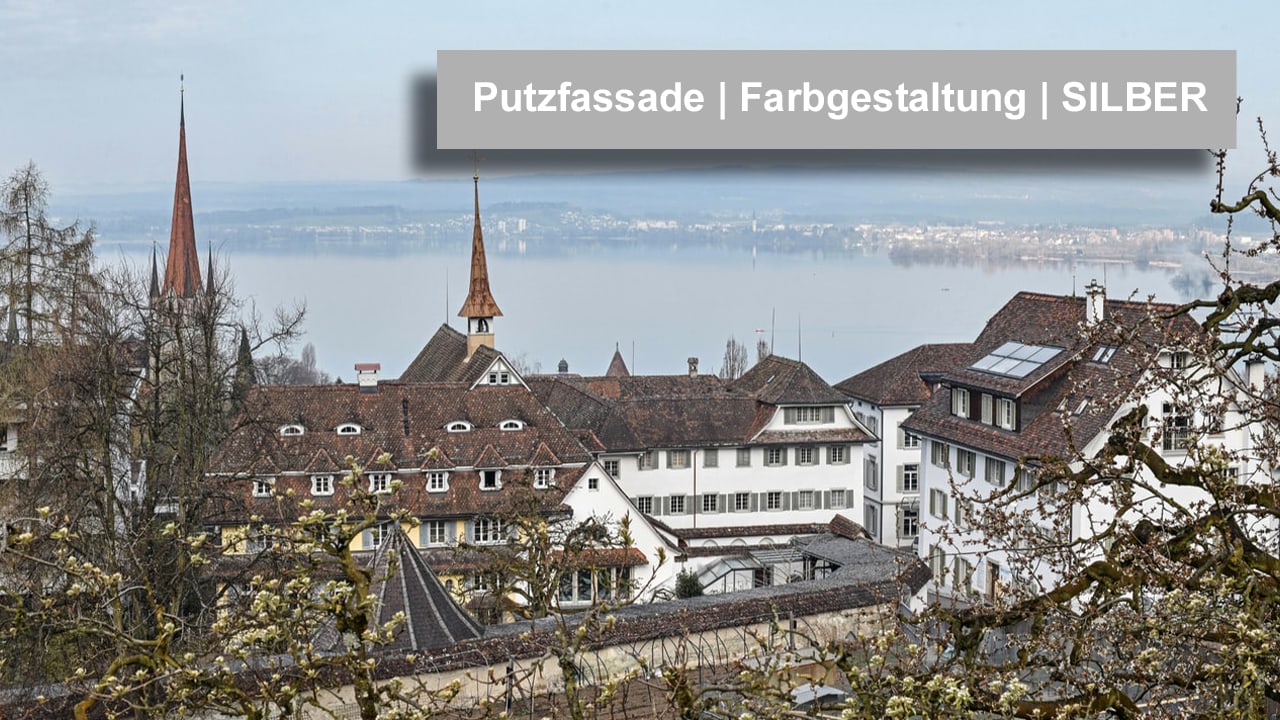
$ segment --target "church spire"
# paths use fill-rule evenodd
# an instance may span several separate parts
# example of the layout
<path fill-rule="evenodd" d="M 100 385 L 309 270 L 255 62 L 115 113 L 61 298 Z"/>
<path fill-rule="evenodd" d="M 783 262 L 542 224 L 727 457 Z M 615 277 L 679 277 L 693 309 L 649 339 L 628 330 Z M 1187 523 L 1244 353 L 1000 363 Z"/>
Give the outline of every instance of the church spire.
<path fill-rule="evenodd" d="M 153 250 L 151 262 L 151 274 L 149 292 L 150 299 L 154 301 L 160 297 L 160 290 L 157 257 L 157 249 L 153 241 Z"/>
<path fill-rule="evenodd" d="M 176 180 L 170 242 L 162 293 L 190 299 L 200 291 L 201 281 L 199 269 L 198 250 L 196 245 L 185 139 L 185 121 L 184 90 L 180 90 L 180 131 L 177 176 Z"/>
<path fill-rule="evenodd" d="M 471 356 L 480 345 L 494 346 L 494 336 L 491 324 L 494 317 L 503 315 L 491 294 L 482 232 L 478 194 L 478 171 L 473 178 L 475 206 L 469 292 L 465 302 L 457 315 L 468 319 L 468 336 L 467 357 Z"/>

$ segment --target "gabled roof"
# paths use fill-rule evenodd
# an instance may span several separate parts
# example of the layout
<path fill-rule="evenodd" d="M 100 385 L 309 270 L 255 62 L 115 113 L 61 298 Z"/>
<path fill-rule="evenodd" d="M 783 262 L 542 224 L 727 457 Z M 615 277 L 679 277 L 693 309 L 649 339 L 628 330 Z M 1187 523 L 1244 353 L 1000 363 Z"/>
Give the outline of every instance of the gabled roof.
<path fill-rule="evenodd" d="M 394 622 L 398 613 L 403 613 L 403 622 L 389 642 L 378 647 L 379 652 L 415 652 L 449 647 L 463 640 L 479 638 L 483 633 L 483 627 L 450 595 L 397 523 L 393 523 L 390 534 L 373 556 L 370 569 L 376 601 L 369 626 L 372 631 Z M 343 638 L 331 624 L 322 630 L 319 643 L 324 650 L 333 651 L 342 648 Z"/>
<path fill-rule="evenodd" d="M 729 385 L 732 390 L 748 394 L 763 402 L 775 405 L 845 404 L 846 397 L 828 384 L 806 364 L 776 355 L 769 355 Z"/>
<path fill-rule="evenodd" d="M 481 224 L 478 195 L 478 175 L 474 178 L 475 190 L 475 209 L 469 291 L 463 306 L 457 316 L 469 318 L 502 316 L 502 312 L 493 298 L 490 289 Z"/>
<path fill-rule="evenodd" d="M 402 382 L 440 382 L 452 380 L 458 369 L 466 359 L 467 343 L 465 335 L 446 324 L 442 324 L 398 379 Z"/>
<path fill-rule="evenodd" d="M 1018 399 L 1018 431 L 1007 430 L 951 414 L 949 393 L 936 393 L 903 423 L 904 429 L 1014 460 L 1030 457 L 1070 458 L 1103 432 L 1128 395 L 1156 361 L 1159 349 L 1180 338 L 1191 339 L 1201 334 L 1192 317 L 1173 314 L 1173 305 L 1113 300 L 1105 300 L 1103 321 L 1093 328 L 1085 328 L 1085 298 L 1020 292 L 990 319 L 962 364 L 943 377 L 944 384 Z M 971 368 L 971 364 L 1008 342 L 1059 347 L 1063 350 L 1025 378 L 1011 378 Z M 1106 363 L 1091 361 L 1096 349 L 1105 344 L 1118 348 Z"/>
<path fill-rule="evenodd" d="M 177 175 L 176 179 L 170 241 L 162 294 L 172 294 L 184 298 L 192 298 L 199 292 L 201 285 L 198 250 L 196 243 L 185 137 L 185 115 L 184 102 L 180 101 L 180 130 Z"/>
<path fill-rule="evenodd" d="M 852 376 L 836 384 L 835 388 L 850 397 L 870 402 L 880 406 L 918 406 L 931 397 L 932 385 L 923 379 L 922 375 L 941 375 L 961 365 L 968 357 L 972 350 L 971 343 L 922 344 L 921 345 Z"/>

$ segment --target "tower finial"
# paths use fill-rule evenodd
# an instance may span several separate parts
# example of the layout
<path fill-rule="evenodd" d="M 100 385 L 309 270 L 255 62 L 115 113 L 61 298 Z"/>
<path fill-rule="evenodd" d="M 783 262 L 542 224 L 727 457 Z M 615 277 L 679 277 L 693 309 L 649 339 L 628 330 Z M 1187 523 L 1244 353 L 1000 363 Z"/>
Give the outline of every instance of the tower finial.
<path fill-rule="evenodd" d="M 180 74 L 180 126 L 185 126 L 185 120 L 184 99 L 185 93 L 184 78 L 184 74 Z"/>

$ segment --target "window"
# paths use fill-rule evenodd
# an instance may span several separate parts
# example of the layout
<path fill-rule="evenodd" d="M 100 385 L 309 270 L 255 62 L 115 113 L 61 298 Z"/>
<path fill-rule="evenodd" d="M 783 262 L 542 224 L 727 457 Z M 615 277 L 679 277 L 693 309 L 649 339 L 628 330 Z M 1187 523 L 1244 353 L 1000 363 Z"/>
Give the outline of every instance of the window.
<path fill-rule="evenodd" d="M 928 560 L 929 566 L 935 580 L 941 585 L 944 580 L 947 567 L 946 551 L 936 545 L 933 545 L 929 547 Z"/>
<path fill-rule="evenodd" d="M 957 556 L 954 560 L 954 570 L 953 585 L 958 591 L 966 592 L 970 590 L 974 568 L 972 563 L 967 559 Z"/>
<path fill-rule="evenodd" d="M 813 465 L 817 463 L 817 454 L 815 448 L 806 446 L 796 448 L 796 465 Z"/>
<path fill-rule="evenodd" d="M 770 491 L 766 493 L 766 510 L 771 511 L 782 510 L 782 492 L 778 491 Z"/>
<path fill-rule="evenodd" d="M 631 591 L 631 575 L 630 568 L 598 568 L 564 572 L 560 579 L 558 594 L 558 598 L 561 603 L 586 603 L 612 600 L 615 595 L 620 599 L 629 598 Z"/>
<path fill-rule="evenodd" d="M 554 484 L 555 468 L 536 468 L 534 471 L 533 487 L 540 489 L 546 488 Z M 598 482 L 597 478 L 593 477 L 589 479 L 589 488 L 592 481 Z"/>
<path fill-rule="evenodd" d="M 750 511 L 750 493 L 740 492 L 734 494 L 734 512 L 745 512 Z"/>
<path fill-rule="evenodd" d="M 1170 363 L 1169 366 L 1173 369 L 1186 369 L 1189 365 L 1190 360 L 1189 353 L 1181 351 L 1176 352 L 1171 352 L 1169 358 Z"/>
<path fill-rule="evenodd" d="M 422 524 L 422 535 L 424 543 L 428 545 L 442 545 L 446 544 L 446 529 L 444 520 L 428 520 Z"/>
<path fill-rule="evenodd" d="M 392 477 L 391 473 L 369 473 L 369 492 L 377 494 L 382 494 L 391 492 Z"/>
<path fill-rule="evenodd" d="M 480 490 L 497 490 L 501 488 L 500 475 L 500 470 L 488 469 L 479 471 L 480 479 Z"/>
<path fill-rule="evenodd" d="M 1104 364 L 1109 363 L 1118 348 L 1117 346 L 1111 345 L 1102 345 L 1095 351 L 1091 361 Z"/>
<path fill-rule="evenodd" d="M 954 518 L 956 526 L 963 530 L 971 529 L 972 501 L 964 498 L 957 498 L 955 505 L 955 514 Z"/>
<path fill-rule="evenodd" d="M 333 484 L 333 475 L 315 475 L 310 479 L 312 480 L 311 493 L 314 496 L 325 496 L 332 495 L 334 491 Z"/>
<path fill-rule="evenodd" d="M 842 488 L 838 488 L 830 490 L 830 502 L 829 504 L 831 509 L 842 509 L 846 507 L 846 491 Z"/>
<path fill-rule="evenodd" d="M 750 448 L 739 448 L 736 452 L 736 463 L 738 467 L 749 467 L 751 464 L 751 452 Z"/>
<path fill-rule="evenodd" d="M 915 493 L 919 492 L 919 463 L 909 463 L 900 466 L 900 492 L 905 493 Z"/>
<path fill-rule="evenodd" d="M 865 424 L 872 434 L 878 436 L 879 434 L 879 420 L 877 415 L 873 414 L 867 414 Z"/>
<path fill-rule="evenodd" d="M 653 514 L 653 496 L 641 496 L 636 499 L 637 510 L 644 514 Z"/>
<path fill-rule="evenodd" d="M 827 448 L 827 463 L 833 465 L 849 463 L 849 458 L 848 447 L 841 445 L 835 445 Z"/>
<path fill-rule="evenodd" d="M 1017 492 L 1024 493 L 1029 492 L 1035 484 L 1035 478 L 1033 472 L 1027 468 L 1023 467 L 1018 469 L 1017 474 Z"/>
<path fill-rule="evenodd" d="M 765 450 L 765 466 L 782 466 L 786 465 L 787 459 L 787 448 L 783 447 L 770 447 Z"/>
<path fill-rule="evenodd" d="M 703 452 L 704 467 L 710 468 L 714 468 L 718 467 L 718 449 L 711 448 L 713 449 L 705 449 Z"/>
<path fill-rule="evenodd" d="M 668 501 L 671 514 L 685 514 L 685 495 L 670 495 Z"/>
<path fill-rule="evenodd" d="M 706 494 L 703 494 L 701 498 L 701 508 L 703 513 L 715 513 L 719 512 L 718 495 L 710 493 Z"/>
<path fill-rule="evenodd" d="M 917 507 L 904 507 L 900 506 L 898 534 L 900 538 L 913 538 L 918 536 L 919 532 L 919 511 Z"/>
<path fill-rule="evenodd" d="M 279 434 L 284 437 L 297 436 L 302 436 L 305 432 L 305 428 L 301 425 L 297 424 L 283 425 L 279 430 Z"/>
<path fill-rule="evenodd" d="M 985 460 L 985 480 L 994 487 L 1003 487 L 1005 483 L 1006 471 L 1006 466 L 1003 461 L 988 457 Z"/>
<path fill-rule="evenodd" d="M 929 511 L 932 516 L 941 519 L 948 519 L 948 497 L 941 489 L 931 489 L 929 493 Z"/>
<path fill-rule="evenodd" d="M 864 484 L 868 491 L 877 492 L 879 489 L 879 474 L 875 469 L 874 458 L 868 456 L 864 461 Z"/>
<path fill-rule="evenodd" d="M 902 435 L 902 448 L 907 449 L 912 449 L 920 447 L 921 441 L 919 436 L 909 432 L 904 431 Z"/>
<path fill-rule="evenodd" d="M 784 409 L 784 424 L 814 424 L 834 422 L 834 407 L 793 407 Z"/>
<path fill-rule="evenodd" d="M 367 531 L 365 549 L 373 550 L 381 547 L 390 537 L 392 528 L 390 524 L 386 523 L 370 527 Z"/>
<path fill-rule="evenodd" d="M 587 482 L 587 486 L 588 490 L 599 490 L 599 479 L 596 477 L 589 477 Z"/>
<path fill-rule="evenodd" d="M 615 459 L 616 460 L 604 460 L 603 465 L 606 472 L 615 479 L 619 479 L 621 477 L 620 472 L 620 461 Z"/>
<path fill-rule="evenodd" d="M 472 538 L 475 544 L 500 544 L 507 540 L 502 519 L 481 517 L 474 520 Z"/>
<path fill-rule="evenodd" d="M 936 466 L 946 468 L 950 467 L 950 446 L 946 443 L 935 441 L 930 441 L 931 459 L 931 463 Z"/>
<path fill-rule="evenodd" d="M 1163 449 L 1167 451 L 1178 451 L 1185 450 L 1190 442 L 1192 433 L 1192 415 L 1189 408 L 1175 403 L 1163 403 L 1164 426 L 1163 433 Z"/>
<path fill-rule="evenodd" d="M 345 436 L 362 434 L 362 426 L 354 423 L 345 423 L 340 425 L 336 429 L 336 434 Z"/>
<path fill-rule="evenodd" d="M 973 451 L 962 449 L 957 449 L 957 459 L 956 468 L 958 473 L 971 478 L 974 477 L 976 470 L 976 455 Z"/>
<path fill-rule="evenodd" d="M 266 477 L 268 478 L 254 478 L 252 489 L 254 497 L 271 497 L 273 493 L 274 478 Z"/>
<path fill-rule="evenodd" d="M 640 454 L 638 461 L 638 466 L 640 470 L 652 470 L 657 468 L 658 459 L 656 450 L 650 450 Z"/>
<path fill-rule="evenodd" d="M 667 467 L 671 469 L 684 469 L 689 467 L 689 451 L 684 449 L 678 450 L 667 450 Z"/>
<path fill-rule="evenodd" d="M 458 433 L 469 432 L 472 428 L 471 424 L 465 421 L 456 421 L 448 424 L 446 427 L 447 432 L 454 433 Z"/>
<path fill-rule="evenodd" d="M 249 531 L 246 537 L 245 544 L 245 553 L 256 554 L 262 553 L 270 549 L 273 545 L 273 540 L 272 536 L 267 528 L 258 528 Z"/>
<path fill-rule="evenodd" d="M 878 540 L 879 532 L 880 506 L 868 503 L 864 509 L 864 528 L 873 539 Z M 833 498 L 835 497 L 833 491 Z"/>
<path fill-rule="evenodd" d="M 503 431 L 519 431 L 524 429 L 525 425 L 523 421 L 513 419 L 503 421 L 499 426 L 499 429 Z"/>
<path fill-rule="evenodd" d="M 811 490 L 802 490 L 797 493 L 797 510 L 811 510 L 815 509 L 814 500 L 814 492 Z"/>
<path fill-rule="evenodd" d="M 970 409 L 970 395 L 968 390 L 964 388 L 952 388 L 951 394 L 952 406 L 952 414 L 961 417 L 969 417 Z"/>
<path fill-rule="evenodd" d="M 981 393 L 981 421 L 986 424 L 994 424 L 993 413 L 993 399 L 991 395 L 986 393 Z"/>
<path fill-rule="evenodd" d="M 1014 400 L 1006 398 L 997 398 L 995 402 L 995 425 L 1006 430 L 1016 430 L 1016 404 Z"/>

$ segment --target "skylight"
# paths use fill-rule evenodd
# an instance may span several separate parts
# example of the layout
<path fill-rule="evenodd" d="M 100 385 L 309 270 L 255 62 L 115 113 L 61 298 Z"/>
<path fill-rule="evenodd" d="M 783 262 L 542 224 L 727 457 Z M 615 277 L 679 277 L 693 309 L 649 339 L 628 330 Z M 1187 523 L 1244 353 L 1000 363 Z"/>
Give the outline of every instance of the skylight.
<path fill-rule="evenodd" d="M 1062 348 L 1050 346 L 1024 344 L 1019 342 L 1007 342 L 972 365 L 972 369 L 1013 378 L 1024 378 L 1039 368 L 1045 363 L 1062 352 Z"/>

